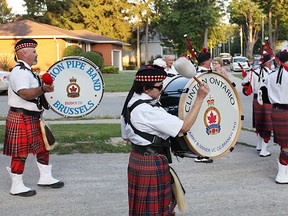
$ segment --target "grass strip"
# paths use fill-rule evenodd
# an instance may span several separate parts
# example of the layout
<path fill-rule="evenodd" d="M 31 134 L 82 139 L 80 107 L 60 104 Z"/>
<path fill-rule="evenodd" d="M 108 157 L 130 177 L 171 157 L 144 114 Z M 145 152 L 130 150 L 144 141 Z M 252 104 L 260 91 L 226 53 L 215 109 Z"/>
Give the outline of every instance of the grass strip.
<path fill-rule="evenodd" d="M 55 147 L 50 153 L 62 154 L 83 153 L 129 153 L 132 147 L 121 139 L 121 132 L 119 124 L 57 124 L 49 125 L 49 126 L 55 137 L 58 144 Z M 0 134 L 2 134 L 1 138 L 0 143 L 4 143 L 4 136 L 5 126 L 0 124 Z"/>

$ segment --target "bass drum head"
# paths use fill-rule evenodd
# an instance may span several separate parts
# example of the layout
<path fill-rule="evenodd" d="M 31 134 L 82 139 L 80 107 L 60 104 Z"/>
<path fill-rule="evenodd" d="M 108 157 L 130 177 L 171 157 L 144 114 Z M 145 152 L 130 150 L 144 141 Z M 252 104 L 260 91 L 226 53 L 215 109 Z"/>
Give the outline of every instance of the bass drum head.
<path fill-rule="evenodd" d="M 84 57 L 74 56 L 65 57 L 51 66 L 47 72 L 53 77 L 54 83 L 54 92 L 45 93 L 45 96 L 53 111 L 62 116 L 67 117 L 79 117 L 84 116 L 90 113 L 95 110 L 100 103 L 102 99 L 104 91 L 104 84 L 101 72 L 97 66 L 92 62 Z"/>
<path fill-rule="evenodd" d="M 202 73 L 197 77 L 203 82 L 207 83 L 210 89 L 210 91 L 204 100 L 196 120 L 191 128 L 184 137 L 185 140 L 189 148 L 198 155 L 205 157 L 214 158 L 222 157 L 233 150 L 240 133 L 242 124 L 242 107 L 238 93 L 230 81 L 225 77 L 220 74 L 214 73 Z M 195 101 L 199 87 L 199 85 L 196 81 L 192 79 L 184 86 L 188 89 L 187 93 L 181 95 L 179 106 L 179 118 L 184 119 L 191 109 Z"/>

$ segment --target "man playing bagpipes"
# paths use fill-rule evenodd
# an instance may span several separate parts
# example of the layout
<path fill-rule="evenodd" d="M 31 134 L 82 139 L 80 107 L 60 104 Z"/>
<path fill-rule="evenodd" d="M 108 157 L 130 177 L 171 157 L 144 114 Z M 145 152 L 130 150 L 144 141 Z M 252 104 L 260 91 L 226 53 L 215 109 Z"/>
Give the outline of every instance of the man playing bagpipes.
<path fill-rule="evenodd" d="M 260 60 L 261 63 L 259 67 L 255 69 L 252 68 L 245 78 L 244 77 L 243 83 L 248 83 L 251 85 L 251 89 L 253 94 L 253 100 L 252 105 L 253 111 L 252 115 L 253 121 L 252 119 L 253 128 L 255 128 L 258 139 L 256 150 L 261 152 L 259 153 L 260 157 L 267 157 L 271 155 L 267 150 L 268 143 L 271 137 L 272 127 L 271 112 L 272 114 L 272 106 L 268 99 L 262 100 L 262 97 L 257 95 L 262 94 L 263 97 L 267 98 L 267 92 L 266 88 L 261 88 L 264 84 L 264 82 L 268 75 L 272 72 L 271 68 L 273 59 L 271 57 L 269 53 L 263 53 Z"/>
<path fill-rule="evenodd" d="M 272 73 L 267 77 L 266 84 L 267 87 L 269 100 L 273 106 L 272 111 L 272 119 L 274 138 L 274 142 L 280 144 L 280 151 L 278 165 L 278 172 L 275 181 L 280 184 L 288 184 L 288 122 L 288 69 L 288 54 L 287 50 L 285 50 L 280 52 L 278 58 L 276 55 L 275 59 L 280 65 L 279 69 Z"/>
<path fill-rule="evenodd" d="M 3 150 L 3 154 L 7 155 L 12 157 L 11 163 L 11 167 L 7 167 L 12 183 L 10 191 L 11 194 L 26 197 L 35 195 L 36 191 L 29 188 L 24 185 L 22 178 L 25 166 L 25 163 L 29 153 L 33 153 L 37 158 L 36 162 L 40 172 L 40 177 L 38 183 L 39 186 L 45 186 L 53 188 L 60 188 L 64 186 L 63 182 L 53 178 L 51 173 L 52 165 L 49 165 L 49 153 L 45 148 L 40 127 L 40 120 L 43 110 L 43 104 L 41 101 L 41 97 L 46 92 L 50 92 L 54 91 L 54 86 L 50 85 L 42 84 L 40 78 L 32 72 L 31 66 L 37 64 L 37 54 L 36 50 L 37 42 L 32 39 L 24 39 L 17 42 L 14 48 L 15 50 L 15 59 L 17 62 L 10 74 L 9 77 L 8 103 L 10 107 L 6 121 L 5 137 Z"/>

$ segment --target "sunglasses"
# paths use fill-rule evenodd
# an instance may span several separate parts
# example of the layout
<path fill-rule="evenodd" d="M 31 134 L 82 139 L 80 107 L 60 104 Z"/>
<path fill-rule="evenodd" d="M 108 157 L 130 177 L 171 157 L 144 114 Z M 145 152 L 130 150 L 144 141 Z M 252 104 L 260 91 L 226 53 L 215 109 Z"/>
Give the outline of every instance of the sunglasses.
<path fill-rule="evenodd" d="M 151 86 L 154 88 L 158 89 L 159 91 L 162 90 L 163 86 L 163 84 L 159 85 L 161 86 Z"/>

